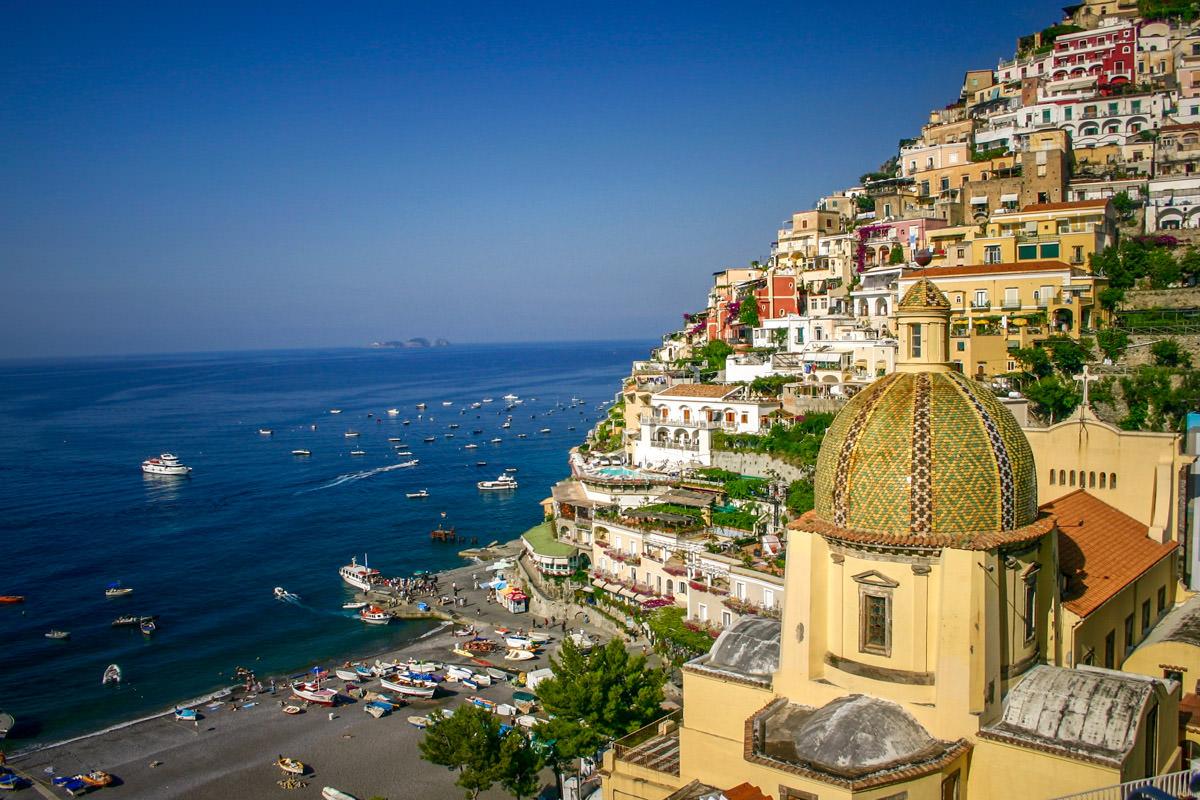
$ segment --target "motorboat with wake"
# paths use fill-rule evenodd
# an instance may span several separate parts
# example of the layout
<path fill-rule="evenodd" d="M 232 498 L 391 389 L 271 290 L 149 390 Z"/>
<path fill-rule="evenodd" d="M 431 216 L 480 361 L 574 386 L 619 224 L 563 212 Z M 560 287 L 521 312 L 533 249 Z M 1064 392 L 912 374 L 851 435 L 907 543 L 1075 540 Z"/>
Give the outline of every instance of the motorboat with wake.
<path fill-rule="evenodd" d="M 417 492 L 406 493 L 406 497 L 409 499 L 421 499 L 428 498 L 430 495 L 426 489 L 423 489 Z"/>
<path fill-rule="evenodd" d="M 70 632 L 61 630 L 54 629 L 45 634 L 45 638 L 59 640 L 64 640 L 70 638 Z"/>
<path fill-rule="evenodd" d="M 282 601 L 293 601 L 299 599 L 299 595 L 288 591 L 282 587 L 276 586 L 278 587 L 274 587 L 273 593 L 275 598 Z"/>
<path fill-rule="evenodd" d="M 120 684 L 122 677 L 122 673 L 120 667 L 115 664 L 110 664 L 105 670 L 102 677 L 102 685 L 106 685 L 112 683 Z"/>
<path fill-rule="evenodd" d="M 131 588 L 122 586 L 121 582 L 117 581 L 108 585 L 105 590 L 105 594 L 106 598 L 112 598 L 126 596 L 133 593 L 133 589 Z"/>

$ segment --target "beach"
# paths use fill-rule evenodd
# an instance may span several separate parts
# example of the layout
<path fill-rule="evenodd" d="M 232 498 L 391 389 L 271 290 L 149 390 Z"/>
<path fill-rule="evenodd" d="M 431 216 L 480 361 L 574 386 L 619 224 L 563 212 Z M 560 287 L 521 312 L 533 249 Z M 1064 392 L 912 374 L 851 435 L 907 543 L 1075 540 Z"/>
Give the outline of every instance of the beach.
<path fill-rule="evenodd" d="M 463 792 L 453 784 L 457 773 L 421 761 L 417 745 L 423 733 L 406 721 L 409 715 L 425 715 L 436 708 L 455 709 L 472 693 L 496 702 L 509 702 L 514 686 L 502 681 L 476 691 L 444 682 L 433 700 L 415 700 L 378 720 L 363 712 L 363 702 L 351 699 L 332 709 L 313 706 L 295 717 L 281 712 L 281 704 L 291 696 L 284 681 L 278 681 L 275 696 L 266 691 L 248 696 L 239 691 L 231 698 L 196 705 L 202 716 L 196 723 L 176 721 L 168 708 L 163 716 L 14 756 L 9 764 L 40 783 L 49 785 L 51 774 L 70 775 L 101 768 L 117 777 L 115 784 L 102 790 L 105 795 L 162 800 L 169 798 L 220 798 L 319 797 L 322 787 L 333 786 L 360 798 L 459 797 Z M 480 635 L 495 638 L 494 627 L 530 628 L 535 620 L 528 614 L 513 615 L 498 604 L 486 602 L 486 590 L 473 588 L 472 575 L 482 581 L 487 572 L 482 565 L 473 564 L 439 574 L 445 592 L 456 582 L 467 605 L 455 610 L 466 624 L 474 624 Z M 398 657 L 453 663 L 470 663 L 452 651 L 457 641 L 451 624 L 442 627 L 380 658 L 387 660 Z M 274 762 L 279 755 L 299 759 L 311 767 L 304 787 L 286 790 L 275 783 L 284 776 Z M 496 666 L 516 672 L 545 667 L 562 640 L 561 628 L 554 628 L 552 643 L 533 660 L 516 663 L 503 660 L 501 652 L 487 656 Z M 506 797 L 498 788 L 481 797 Z M 601 636 L 590 624 L 584 626 L 595 639 Z M 342 681 L 330 680 L 328 686 L 341 688 Z M 378 679 L 364 685 L 378 689 Z M 325 663 L 330 671 L 340 664 Z"/>

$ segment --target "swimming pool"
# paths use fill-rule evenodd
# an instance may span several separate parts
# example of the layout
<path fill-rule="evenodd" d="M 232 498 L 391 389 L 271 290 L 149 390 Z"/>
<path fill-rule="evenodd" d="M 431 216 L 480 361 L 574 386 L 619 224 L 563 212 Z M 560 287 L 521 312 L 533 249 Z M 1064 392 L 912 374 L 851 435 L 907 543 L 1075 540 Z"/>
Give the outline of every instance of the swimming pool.
<path fill-rule="evenodd" d="M 605 467 L 598 470 L 598 474 L 611 477 L 636 477 L 642 475 L 639 471 L 623 467 Z"/>

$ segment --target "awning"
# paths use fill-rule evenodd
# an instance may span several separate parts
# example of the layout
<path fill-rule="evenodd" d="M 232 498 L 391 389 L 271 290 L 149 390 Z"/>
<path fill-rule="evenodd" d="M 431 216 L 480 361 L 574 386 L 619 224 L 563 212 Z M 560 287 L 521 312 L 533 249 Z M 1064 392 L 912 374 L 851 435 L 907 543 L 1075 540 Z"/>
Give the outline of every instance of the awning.
<path fill-rule="evenodd" d="M 626 597 L 630 599 L 635 599 L 637 595 L 630 588 L 622 587 L 619 592 L 620 595 Z"/>
<path fill-rule="evenodd" d="M 1000 197 L 1000 202 L 1017 202 L 1019 198 L 1018 194 L 1013 193 L 1011 194 L 1002 194 Z"/>
<path fill-rule="evenodd" d="M 973 196 L 969 202 L 974 205 L 987 203 L 987 196 Z"/>
<path fill-rule="evenodd" d="M 804 360 L 810 362 L 840 363 L 844 354 L 838 353 L 818 353 L 816 354 L 808 354 L 804 355 Z"/>

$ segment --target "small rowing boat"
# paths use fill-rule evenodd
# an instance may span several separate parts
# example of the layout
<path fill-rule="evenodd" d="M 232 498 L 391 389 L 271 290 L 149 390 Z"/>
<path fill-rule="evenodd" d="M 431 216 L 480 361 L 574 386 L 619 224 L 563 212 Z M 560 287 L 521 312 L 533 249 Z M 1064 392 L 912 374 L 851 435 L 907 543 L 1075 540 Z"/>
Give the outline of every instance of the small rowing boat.
<path fill-rule="evenodd" d="M 321 797 L 325 800 L 358 800 L 352 795 L 332 787 L 327 786 L 322 789 Z"/>
<path fill-rule="evenodd" d="M 275 763 L 282 771 L 292 774 L 303 775 L 307 768 L 300 760 L 280 756 Z"/>
<path fill-rule="evenodd" d="M 195 709 L 185 708 L 176 708 L 174 714 L 175 720 L 186 722 L 197 722 L 199 718 L 199 714 Z"/>
<path fill-rule="evenodd" d="M 294 705 L 285 705 L 282 710 L 285 714 L 292 715 L 297 715 L 303 713 L 303 709 L 301 707 Z"/>

